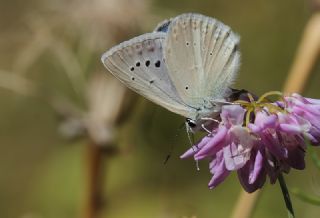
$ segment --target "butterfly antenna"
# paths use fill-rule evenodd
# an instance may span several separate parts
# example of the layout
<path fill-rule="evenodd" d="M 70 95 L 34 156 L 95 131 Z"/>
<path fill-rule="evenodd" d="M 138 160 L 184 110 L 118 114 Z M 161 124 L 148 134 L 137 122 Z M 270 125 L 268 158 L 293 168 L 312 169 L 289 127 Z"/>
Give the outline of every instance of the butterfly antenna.
<path fill-rule="evenodd" d="M 173 153 L 174 149 L 176 143 L 173 143 L 177 140 L 176 139 L 180 134 L 181 128 L 182 130 L 184 126 L 184 122 L 183 124 L 181 124 L 178 130 L 178 131 L 175 135 L 175 137 L 172 144 L 171 145 L 170 151 L 169 152 L 166 157 L 164 161 L 164 164 L 165 166 L 171 157 Z"/>
<path fill-rule="evenodd" d="M 195 145 L 194 135 L 193 132 L 192 132 L 190 127 L 187 122 L 185 124 L 186 130 L 188 137 L 191 147 L 194 151 L 194 148 L 195 150 L 194 145 L 196 146 L 198 145 Z M 199 172 L 200 170 L 199 164 L 198 160 L 195 160 L 196 166 L 196 168 Z"/>

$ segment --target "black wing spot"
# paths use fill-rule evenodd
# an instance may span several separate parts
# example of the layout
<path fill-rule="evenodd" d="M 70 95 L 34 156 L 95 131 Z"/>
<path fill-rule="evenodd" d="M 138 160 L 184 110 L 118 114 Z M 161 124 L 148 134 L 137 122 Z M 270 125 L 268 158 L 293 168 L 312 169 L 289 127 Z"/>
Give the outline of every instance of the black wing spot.
<path fill-rule="evenodd" d="M 186 42 L 186 45 L 189 46 L 189 42 Z"/>
<path fill-rule="evenodd" d="M 187 86 L 184 88 L 187 90 L 190 88 Z"/>
<path fill-rule="evenodd" d="M 137 62 L 136 65 L 138 68 L 140 66 L 140 62 Z"/>
<path fill-rule="evenodd" d="M 155 64 L 155 67 L 159 68 L 161 63 L 159 59 Z"/>
<path fill-rule="evenodd" d="M 131 66 L 130 71 L 134 71 L 134 67 L 132 67 Z"/>
<path fill-rule="evenodd" d="M 210 53 L 211 57 L 213 54 L 211 51 Z"/>
<path fill-rule="evenodd" d="M 153 84 L 154 82 L 154 80 L 149 81 L 150 84 Z"/>
<path fill-rule="evenodd" d="M 147 60 L 145 63 L 146 66 L 148 67 L 150 64 L 150 60 Z"/>
<path fill-rule="evenodd" d="M 134 77 L 131 78 L 134 82 L 135 78 Z"/>

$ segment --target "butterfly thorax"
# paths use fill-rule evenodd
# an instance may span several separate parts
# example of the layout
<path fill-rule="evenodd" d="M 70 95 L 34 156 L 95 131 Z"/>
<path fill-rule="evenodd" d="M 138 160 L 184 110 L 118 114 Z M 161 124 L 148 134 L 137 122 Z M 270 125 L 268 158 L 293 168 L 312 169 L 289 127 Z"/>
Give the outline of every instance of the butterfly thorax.
<path fill-rule="evenodd" d="M 224 100 L 218 101 L 215 103 L 212 101 L 204 101 L 208 104 L 204 104 L 192 113 L 190 113 L 190 115 L 186 120 L 187 125 L 188 125 L 191 132 L 195 132 L 201 130 L 202 126 L 204 125 L 208 125 L 213 122 L 211 121 L 218 117 L 221 110 L 221 106 L 223 105 Z"/>

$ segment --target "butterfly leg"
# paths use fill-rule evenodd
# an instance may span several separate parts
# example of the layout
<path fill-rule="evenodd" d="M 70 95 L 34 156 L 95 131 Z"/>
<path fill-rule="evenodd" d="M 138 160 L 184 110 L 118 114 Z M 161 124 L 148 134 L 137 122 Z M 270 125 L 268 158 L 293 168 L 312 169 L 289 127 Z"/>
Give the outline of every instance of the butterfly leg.
<path fill-rule="evenodd" d="M 195 145 L 194 141 L 193 132 L 188 122 L 185 122 L 186 128 L 187 133 L 189 141 L 194 152 L 199 149 L 197 146 L 198 145 Z M 200 169 L 198 160 L 195 160 L 196 165 L 196 169 L 199 171 Z"/>
<path fill-rule="evenodd" d="M 213 121 L 217 123 L 220 123 L 219 120 L 209 117 L 203 117 L 199 119 L 202 119 L 200 120 L 209 121 Z"/>
<path fill-rule="evenodd" d="M 193 131 L 192 130 L 188 122 L 185 122 L 186 128 L 187 133 L 188 137 L 191 147 L 193 147 L 194 143 Z"/>
<path fill-rule="evenodd" d="M 209 134 L 211 134 L 211 131 L 206 128 L 204 124 L 201 124 L 202 129 L 204 130 Z"/>

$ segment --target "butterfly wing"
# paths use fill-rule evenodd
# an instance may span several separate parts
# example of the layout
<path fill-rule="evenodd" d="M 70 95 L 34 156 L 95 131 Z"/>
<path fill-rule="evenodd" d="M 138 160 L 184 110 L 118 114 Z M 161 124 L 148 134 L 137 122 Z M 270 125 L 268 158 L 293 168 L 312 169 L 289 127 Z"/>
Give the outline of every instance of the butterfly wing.
<path fill-rule="evenodd" d="M 171 111 L 186 117 L 190 115 L 192 108 L 187 107 L 182 101 L 178 95 L 176 90 L 168 74 L 168 70 L 164 62 L 162 47 L 166 34 L 162 32 L 155 33 L 148 33 L 134 38 L 128 41 L 122 43 L 112 48 L 104 54 L 101 59 L 104 65 L 111 73 L 128 87 L 141 95 L 157 104 L 158 104 Z"/>
<path fill-rule="evenodd" d="M 238 50 L 239 37 L 231 31 L 229 27 L 214 19 L 202 15 L 190 13 L 181 15 L 173 19 L 168 27 L 167 36 L 164 45 L 164 54 L 171 79 L 176 88 L 179 95 L 184 102 L 189 105 L 195 107 L 200 108 L 205 104 L 204 101 L 220 100 L 224 98 L 227 91 L 234 79 L 239 67 L 240 58 L 240 54 Z"/>
<path fill-rule="evenodd" d="M 172 18 L 168 19 L 167 19 L 159 23 L 156 27 L 153 32 L 167 32 L 170 24 L 172 22 Z"/>

